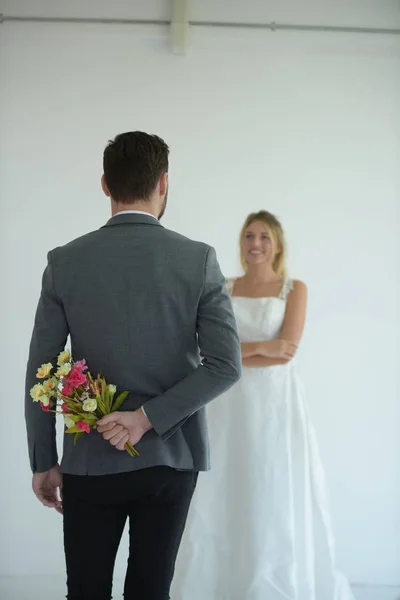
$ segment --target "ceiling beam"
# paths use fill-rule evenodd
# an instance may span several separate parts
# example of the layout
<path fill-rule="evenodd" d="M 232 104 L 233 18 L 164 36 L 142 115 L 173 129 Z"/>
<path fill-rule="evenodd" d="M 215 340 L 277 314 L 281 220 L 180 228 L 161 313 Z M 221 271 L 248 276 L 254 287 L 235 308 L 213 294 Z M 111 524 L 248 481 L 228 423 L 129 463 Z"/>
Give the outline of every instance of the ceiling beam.
<path fill-rule="evenodd" d="M 282 31 L 293 31 L 339 33 L 379 34 L 386 35 L 400 35 L 400 27 L 394 28 L 358 26 L 339 26 L 295 24 L 286 24 L 273 22 L 267 23 L 235 22 L 199 21 L 187 21 L 187 28 L 192 27 L 215 28 L 252 29 L 268 30 L 273 32 Z M 22 22 L 43 23 L 98 24 L 105 25 L 109 24 L 128 25 L 172 26 L 171 20 L 153 19 L 102 18 L 59 17 L 27 16 L 19 16 L 5 15 L 0 13 L 0 24 L 7 23 L 24 23 Z M 188 36 L 185 43 L 188 44 Z"/>
<path fill-rule="evenodd" d="M 172 0 L 172 18 L 170 28 L 170 40 L 172 52 L 176 54 L 186 54 L 189 42 L 189 0 Z"/>

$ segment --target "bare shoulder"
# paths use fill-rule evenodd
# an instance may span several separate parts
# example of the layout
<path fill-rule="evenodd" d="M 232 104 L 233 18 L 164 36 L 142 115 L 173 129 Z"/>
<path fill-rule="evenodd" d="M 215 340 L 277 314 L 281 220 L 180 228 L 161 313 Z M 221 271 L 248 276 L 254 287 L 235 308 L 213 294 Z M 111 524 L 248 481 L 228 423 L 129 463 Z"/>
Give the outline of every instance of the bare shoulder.
<path fill-rule="evenodd" d="M 288 295 L 285 316 L 281 334 L 282 339 L 290 340 L 291 341 L 298 345 L 302 337 L 304 327 L 307 308 L 307 288 L 304 282 L 295 279 L 292 283 L 291 290 Z"/>
<path fill-rule="evenodd" d="M 300 293 L 307 293 L 307 286 L 304 281 L 298 280 L 293 280 L 293 291 Z"/>
<path fill-rule="evenodd" d="M 302 281 L 298 280 L 293 280 L 290 293 L 288 295 L 288 304 L 294 306 L 300 304 L 306 304 L 307 300 L 307 288 L 306 284 Z"/>

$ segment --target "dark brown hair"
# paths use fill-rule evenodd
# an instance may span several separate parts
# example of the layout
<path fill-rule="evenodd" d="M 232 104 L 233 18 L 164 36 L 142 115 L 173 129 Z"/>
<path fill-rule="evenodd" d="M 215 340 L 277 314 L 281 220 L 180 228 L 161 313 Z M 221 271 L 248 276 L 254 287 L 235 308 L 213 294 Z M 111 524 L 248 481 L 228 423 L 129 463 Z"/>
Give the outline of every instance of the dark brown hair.
<path fill-rule="evenodd" d="M 158 136 L 136 131 L 117 135 L 115 139 L 108 144 L 104 151 L 103 160 L 103 165 L 105 180 L 112 198 L 116 201 L 124 203 L 133 203 L 139 200 L 149 200 L 162 174 L 168 171 L 169 165 L 168 161 L 169 149 L 166 143 Z"/>

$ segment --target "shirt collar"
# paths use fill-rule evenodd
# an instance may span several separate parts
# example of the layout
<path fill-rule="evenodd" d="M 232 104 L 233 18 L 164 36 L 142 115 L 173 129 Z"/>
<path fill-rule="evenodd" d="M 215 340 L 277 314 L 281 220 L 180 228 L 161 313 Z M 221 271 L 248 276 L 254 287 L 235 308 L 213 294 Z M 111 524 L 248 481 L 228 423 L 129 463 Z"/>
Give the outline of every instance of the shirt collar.
<path fill-rule="evenodd" d="M 150 213 L 145 211 L 135 210 L 123 210 L 125 211 L 120 211 L 116 213 L 112 216 L 115 217 L 116 217 L 120 215 L 131 214 L 145 215 L 148 216 L 152 217 L 158 221 L 157 217 Z"/>

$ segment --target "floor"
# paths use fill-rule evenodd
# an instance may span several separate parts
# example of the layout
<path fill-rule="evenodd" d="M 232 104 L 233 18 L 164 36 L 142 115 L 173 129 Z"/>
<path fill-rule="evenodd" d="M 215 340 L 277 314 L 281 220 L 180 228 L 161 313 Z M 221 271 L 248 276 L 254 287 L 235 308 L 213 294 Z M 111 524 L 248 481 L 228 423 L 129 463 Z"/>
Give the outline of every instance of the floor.
<path fill-rule="evenodd" d="M 48 577 L 0 577 L 0 600 L 62 600 L 65 596 L 65 588 L 63 578 L 59 577 L 50 576 Z M 377 587 L 368 588 L 357 585 L 354 589 L 356 600 L 400 600 L 400 588 L 389 587 L 383 588 Z M 114 594 L 114 600 L 118 600 L 122 599 L 122 583 L 117 581 L 115 585 Z"/>
<path fill-rule="evenodd" d="M 354 588 L 354 593 L 357 600 L 400 600 L 400 587 L 384 587 L 386 588 L 374 587 L 367 588 L 365 587 L 358 586 Z"/>

